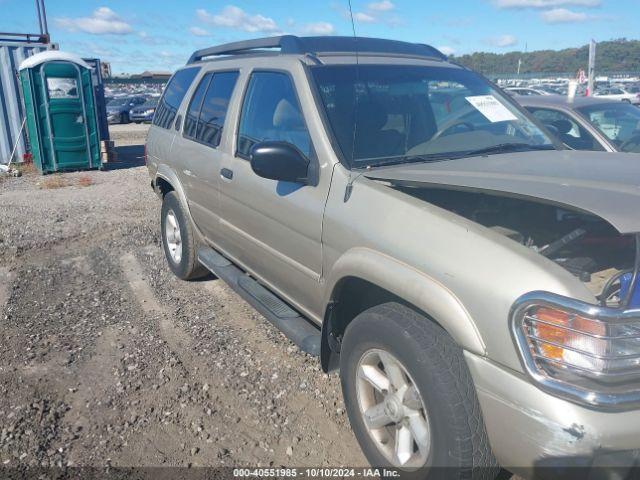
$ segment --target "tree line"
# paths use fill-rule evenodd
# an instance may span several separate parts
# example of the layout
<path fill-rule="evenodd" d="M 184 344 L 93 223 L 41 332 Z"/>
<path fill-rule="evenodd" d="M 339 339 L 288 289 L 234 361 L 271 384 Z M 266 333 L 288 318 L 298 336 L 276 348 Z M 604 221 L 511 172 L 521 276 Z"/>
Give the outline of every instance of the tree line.
<path fill-rule="evenodd" d="M 588 70 L 589 46 L 585 45 L 578 48 L 569 48 L 557 51 L 551 50 L 544 50 L 528 52 L 521 52 L 517 51 L 500 54 L 485 52 L 480 52 L 459 56 L 451 56 L 452 59 L 470 68 L 485 74 L 494 74 L 501 73 L 508 74 L 517 72 L 519 59 L 522 61 L 520 72 L 524 74 L 529 73 L 543 73 L 576 72 L 580 69 Z M 640 72 L 640 40 L 617 39 L 598 43 L 596 57 L 596 69 L 597 73 L 616 72 Z"/>

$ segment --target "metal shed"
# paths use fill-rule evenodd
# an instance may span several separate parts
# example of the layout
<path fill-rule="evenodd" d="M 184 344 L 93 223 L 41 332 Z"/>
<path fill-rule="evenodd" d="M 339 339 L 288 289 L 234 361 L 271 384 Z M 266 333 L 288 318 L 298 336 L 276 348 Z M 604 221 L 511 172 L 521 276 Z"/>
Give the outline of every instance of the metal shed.
<path fill-rule="evenodd" d="M 55 44 L 47 43 L 32 43 L 5 41 L 0 40 L 0 163 L 5 164 L 9 163 L 12 150 L 16 146 L 13 161 L 22 161 L 23 155 L 27 150 L 25 133 L 19 134 L 25 117 L 23 104 L 20 92 L 18 73 L 18 67 L 26 59 L 35 54 L 55 48 Z"/>
<path fill-rule="evenodd" d="M 34 162 L 40 171 L 44 173 L 68 170 L 100 168 L 100 138 L 91 66 L 76 55 L 59 51 L 46 51 L 33 56 L 23 61 L 19 67 L 26 114 L 26 121 Z"/>

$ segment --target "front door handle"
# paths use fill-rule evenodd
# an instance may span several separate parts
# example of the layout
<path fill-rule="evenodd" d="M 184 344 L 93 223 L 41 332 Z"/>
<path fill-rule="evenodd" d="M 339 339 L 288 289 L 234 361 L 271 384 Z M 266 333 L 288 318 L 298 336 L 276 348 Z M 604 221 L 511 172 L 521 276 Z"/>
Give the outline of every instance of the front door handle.
<path fill-rule="evenodd" d="M 220 171 L 221 176 L 226 179 L 231 180 L 233 177 L 233 171 L 227 168 L 222 168 Z"/>

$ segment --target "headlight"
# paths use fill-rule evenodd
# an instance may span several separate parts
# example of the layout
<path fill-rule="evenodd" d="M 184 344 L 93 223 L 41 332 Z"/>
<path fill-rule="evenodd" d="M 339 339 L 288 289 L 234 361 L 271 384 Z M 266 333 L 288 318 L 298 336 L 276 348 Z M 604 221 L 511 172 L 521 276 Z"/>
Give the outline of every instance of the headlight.
<path fill-rule="evenodd" d="M 152 109 L 148 109 L 150 110 L 146 110 L 144 113 L 144 115 L 150 115 L 154 113 L 154 110 Z"/>
<path fill-rule="evenodd" d="M 627 408 L 640 405 L 640 310 L 623 310 L 596 306 L 546 292 L 534 292 L 521 297 L 514 305 L 511 316 L 511 328 L 526 370 L 540 387 L 564 398 L 591 406 L 606 408 Z"/>

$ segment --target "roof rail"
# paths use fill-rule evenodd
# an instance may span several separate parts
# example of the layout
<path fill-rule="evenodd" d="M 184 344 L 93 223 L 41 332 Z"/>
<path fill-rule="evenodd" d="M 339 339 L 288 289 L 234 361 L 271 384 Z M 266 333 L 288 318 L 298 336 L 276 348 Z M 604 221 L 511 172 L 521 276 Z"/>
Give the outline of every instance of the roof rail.
<path fill-rule="evenodd" d="M 335 36 L 313 37 L 299 37 L 291 35 L 279 36 L 235 42 L 207 48 L 194 52 L 188 60 L 187 64 L 198 62 L 210 57 L 228 55 L 236 55 L 265 52 L 269 49 L 278 49 L 284 54 L 354 53 L 391 54 L 444 60 L 448 57 L 435 48 L 425 44 L 412 43 L 400 41 L 374 38 Z"/>

